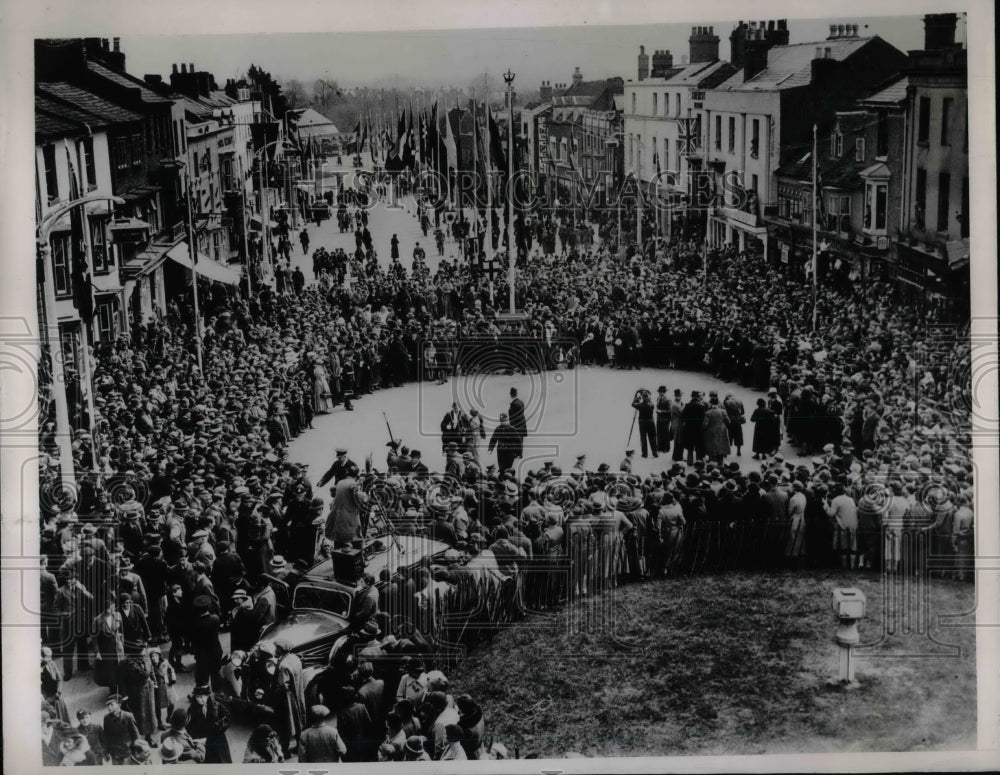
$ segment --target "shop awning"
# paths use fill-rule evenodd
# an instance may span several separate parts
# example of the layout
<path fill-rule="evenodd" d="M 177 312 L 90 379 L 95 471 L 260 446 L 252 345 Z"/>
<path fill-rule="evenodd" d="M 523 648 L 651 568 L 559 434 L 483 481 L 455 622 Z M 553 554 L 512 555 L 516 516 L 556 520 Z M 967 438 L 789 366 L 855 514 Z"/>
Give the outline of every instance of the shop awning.
<path fill-rule="evenodd" d="M 259 231 L 262 229 L 262 222 L 260 216 L 254 214 L 250 219 L 251 229 Z M 272 230 L 277 229 L 278 225 L 274 220 L 268 220 L 268 228 Z"/>
<path fill-rule="evenodd" d="M 241 272 L 223 265 L 198 252 L 195 268 L 198 274 L 207 279 L 231 285 L 238 285 L 241 279 Z M 191 271 L 191 261 L 189 247 L 187 241 L 182 241 L 167 252 L 167 257 Z"/>

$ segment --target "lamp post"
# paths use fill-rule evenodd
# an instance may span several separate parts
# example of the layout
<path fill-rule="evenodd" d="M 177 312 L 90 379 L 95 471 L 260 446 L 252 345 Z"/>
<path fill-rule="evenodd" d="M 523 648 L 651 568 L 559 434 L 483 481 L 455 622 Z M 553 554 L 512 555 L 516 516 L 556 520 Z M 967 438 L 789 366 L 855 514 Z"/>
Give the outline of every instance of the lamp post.
<path fill-rule="evenodd" d="M 56 438 L 60 448 L 60 472 L 63 483 L 75 488 L 75 476 L 68 408 L 65 386 L 65 377 L 61 355 L 54 280 L 52 273 L 50 235 L 57 222 L 65 215 L 77 207 L 84 206 L 90 202 L 110 201 L 116 204 L 125 204 L 121 198 L 104 194 L 92 194 L 69 201 L 50 212 L 38 223 L 36 241 L 41 270 L 46 318 L 45 332 L 52 369 L 51 377 L 56 414 Z M 88 347 L 87 336 L 83 335 L 83 346 Z M 94 422 L 94 415 L 91 411 L 90 422 Z M 87 384 L 87 390 L 92 391 L 92 385 Z"/>
<path fill-rule="evenodd" d="M 507 184 L 508 214 L 508 254 L 509 262 L 508 273 L 509 295 L 509 312 L 513 315 L 515 311 L 515 292 L 516 252 L 514 237 L 514 215 L 513 200 L 514 196 L 513 177 L 513 135 L 514 131 L 512 85 L 516 75 L 509 69 L 503 76 L 507 87 L 508 119 L 508 180 Z"/>

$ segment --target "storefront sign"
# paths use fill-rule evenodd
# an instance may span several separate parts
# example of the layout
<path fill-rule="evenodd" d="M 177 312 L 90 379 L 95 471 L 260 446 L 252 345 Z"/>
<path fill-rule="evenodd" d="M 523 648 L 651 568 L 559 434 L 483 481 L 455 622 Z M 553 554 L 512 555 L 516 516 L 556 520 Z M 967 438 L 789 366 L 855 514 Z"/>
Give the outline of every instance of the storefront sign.
<path fill-rule="evenodd" d="M 783 264 L 788 264 L 789 258 L 789 246 L 783 243 L 780 247 L 781 253 L 781 260 Z"/>
<path fill-rule="evenodd" d="M 548 134 L 546 117 L 540 115 L 537 119 L 538 123 L 537 140 L 539 167 L 543 169 L 548 165 Z"/>

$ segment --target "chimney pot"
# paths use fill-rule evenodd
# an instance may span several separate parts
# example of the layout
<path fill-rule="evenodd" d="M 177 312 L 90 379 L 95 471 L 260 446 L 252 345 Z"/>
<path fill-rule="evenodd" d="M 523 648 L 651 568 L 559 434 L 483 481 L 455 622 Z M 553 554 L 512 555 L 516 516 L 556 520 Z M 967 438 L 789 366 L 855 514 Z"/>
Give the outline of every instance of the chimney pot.
<path fill-rule="evenodd" d="M 859 25 L 857 24 L 853 24 L 852 27 L 852 36 L 854 37 L 858 37 L 859 33 Z"/>
<path fill-rule="evenodd" d="M 181 71 L 182 75 L 187 73 L 187 68 L 186 63 L 181 63 Z"/>
<path fill-rule="evenodd" d="M 818 59 L 822 58 L 822 48 L 817 46 L 815 49 L 815 54 L 814 59 Z"/>
<path fill-rule="evenodd" d="M 113 37 L 113 51 L 116 52 L 120 52 L 120 39 L 119 37 L 115 37 L 114 39 Z"/>
<path fill-rule="evenodd" d="M 845 25 L 841 24 L 839 25 L 838 26 L 838 37 L 844 37 L 845 33 Z"/>
<path fill-rule="evenodd" d="M 836 38 L 837 34 L 837 25 L 831 23 L 830 27 L 829 38 L 830 39 Z"/>
<path fill-rule="evenodd" d="M 178 67 L 177 63 L 173 63 L 172 66 L 172 73 L 177 75 L 178 71 Z"/>
<path fill-rule="evenodd" d="M 775 21 L 773 20 L 769 20 L 768 23 L 768 30 L 771 31 L 775 30 Z"/>
<path fill-rule="evenodd" d="M 831 58 L 831 48 L 829 47 L 825 47 L 824 52 L 824 58 L 829 59 Z"/>
<path fill-rule="evenodd" d="M 189 71 L 190 73 L 194 73 L 195 71 L 195 67 L 194 63 L 189 63 Z"/>

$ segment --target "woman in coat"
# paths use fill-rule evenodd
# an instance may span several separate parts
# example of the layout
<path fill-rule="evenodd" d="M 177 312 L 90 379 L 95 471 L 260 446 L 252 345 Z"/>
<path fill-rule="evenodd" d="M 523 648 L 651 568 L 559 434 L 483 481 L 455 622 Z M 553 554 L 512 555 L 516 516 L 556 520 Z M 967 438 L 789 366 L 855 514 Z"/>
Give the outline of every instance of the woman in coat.
<path fill-rule="evenodd" d="M 155 647 L 149 649 L 149 655 L 156 687 L 155 693 L 157 715 L 160 719 L 160 712 L 164 710 L 163 721 L 160 725 L 161 729 L 166 728 L 166 722 L 173 712 L 176 702 L 176 694 L 174 688 L 177 682 L 175 669 L 168 660 L 164 659 L 161 651 Z"/>
<path fill-rule="evenodd" d="M 482 708 L 468 695 L 461 695 L 454 700 L 459 713 L 458 725 L 462 728 L 463 733 L 461 741 L 462 746 L 465 751 L 467 759 L 472 760 L 489 758 L 483 743 L 485 729 Z"/>
<path fill-rule="evenodd" d="M 317 361 L 314 366 L 313 371 L 313 409 L 316 414 L 327 413 L 331 412 L 333 408 L 333 404 L 332 393 L 328 378 L 327 371 L 321 362 Z"/>
<path fill-rule="evenodd" d="M 145 652 L 128 655 L 121 663 L 119 673 L 120 688 L 127 698 L 127 709 L 133 715 L 140 734 L 152 745 L 154 733 L 158 731 L 159 723 L 156 704 L 156 687 L 151 661 Z"/>
<path fill-rule="evenodd" d="M 740 400 L 734 397 L 733 393 L 728 393 L 724 399 L 723 406 L 727 416 L 727 426 L 729 434 L 730 445 L 736 447 L 736 452 L 737 456 L 741 456 L 741 449 L 744 444 L 742 425 L 746 422 L 744 406 Z"/>
<path fill-rule="evenodd" d="M 728 414 L 719 404 L 717 395 L 711 395 L 709 405 L 705 413 L 703 424 L 705 439 L 705 453 L 708 458 L 721 465 L 722 461 L 729 453 L 730 448 L 727 427 Z"/>
<path fill-rule="evenodd" d="M 675 499 L 673 493 L 667 491 L 663 495 L 659 511 L 655 519 L 658 523 L 662 549 L 662 565 L 665 575 L 670 576 L 679 570 L 680 560 L 683 555 L 684 541 L 684 530 L 686 523 L 682 507 Z"/>
<path fill-rule="evenodd" d="M 774 453 L 780 445 L 780 429 L 778 417 L 766 406 L 764 399 L 757 399 L 757 406 L 750 418 L 755 425 L 752 446 L 754 460 Z"/>
<path fill-rule="evenodd" d="M 113 599 L 108 599 L 104 611 L 95 618 L 91 627 L 92 634 L 91 641 L 95 662 L 94 681 L 99 686 L 111 688 L 117 687 L 119 664 L 124 657 L 124 638 L 122 628 L 122 618 Z"/>
<path fill-rule="evenodd" d="M 191 702 L 188 711 L 187 731 L 193 739 L 205 739 L 205 764 L 226 764 L 233 763 L 226 732 L 231 722 L 231 715 L 227 708 L 213 697 L 209 686 L 196 687 L 190 698 Z"/>

